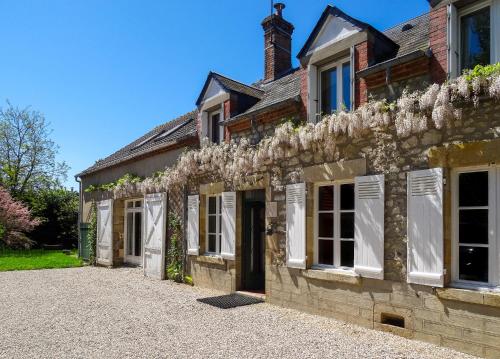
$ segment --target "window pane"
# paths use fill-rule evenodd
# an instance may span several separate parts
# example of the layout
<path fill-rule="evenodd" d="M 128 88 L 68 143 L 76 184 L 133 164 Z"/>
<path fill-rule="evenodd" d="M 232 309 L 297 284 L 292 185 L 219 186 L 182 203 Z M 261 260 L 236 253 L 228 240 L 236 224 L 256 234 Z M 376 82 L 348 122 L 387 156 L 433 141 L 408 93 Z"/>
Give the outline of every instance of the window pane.
<path fill-rule="evenodd" d="M 476 206 L 488 206 L 488 194 L 489 190 L 488 185 L 488 172 L 484 171 L 480 172 L 463 173 L 459 174 L 459 207 Z"/>
<path fill-rule="evenodd" d="M 209 222 L 208 231 L 210 233 L 217 233 L 216 222 L 217 217 L 212 215 L 212 216 L 207 217 L 209 218 Z"/>
<path fill-rule="evenodd" d="M 480 209 L 478 210 L 459 210 L 459 243 L 475 243 L 488 244 L 488 209 Z"/>
<path fill-rule="evenodd" d="M 141 256 L 141 252 L 142 242 L 141 237 L 142 239 L 142 213 L 135 213 L 135 229 L 134 227 L 135 235 L 135 256 Z"/>
<path fill-rule="evenodd" d="M 323 186 L 318 188 L 318 209 L 321 211 L 329 211 L 333 210 L 334 188 L 333 186 Z"/>
<path fill-rule="evenodd" d="M 459 278 L 462 280 L 477 281 L 484 282 L 488 282 L 488 248 L 484 248 L 472 247 L 461 246 L 459 249 Z"/>
<path fill-rule="evenodd" d="M 461 19 L 461 64 L 462 69 L 473 69 L 477 64 L 486 65 L 490 63 L 490 7 L 486 7 L 469 15 L 463 16 Z"/>
<path fill-rule="evenodd" d="M 215 235 L 209 235 L 208 238 L 208 251 L 213 253 L 216 252 L 216 242 L 217 236 Z"/>
<path fill-rule="evenodd" d="M 354 241 L 341 241 L 341 266 L 346 267 L 353 267 L 354 265 Z"/>
<path fill-rule="evenodd" d="M 135 207 L 138 208 L 140 208 L 142 205 L 142 201 L 136 201 L 135 203 Z"/>
<path fill-rule="evenodd" d="M 337 67 L 321 72 L 321 110 L 322 114 L 330 114 L 337 110 Z"/>
<path fill-rule="evenodd" d="M 133 202 L 127 202 L 127 208 L 132 208 L 133 206 Z"/>
<path fill-rule="evenodd" d="M 350 110 L 351 108 L 351 71 L 350 62 L 343 64 L 342 69 L 342 81 L 343 101 L 343 105 L 345 109 Z"/>
<path fill-rule="evenodd" d="M 340 216 L 340 226 L 341 238 L 350 239 L 354 238 L 354 217 L 355 217 L 353 212 L 350 212 L 346 213 L 341 213 Z"/>
<path fill-rule="evenodd" d="M 334 241 L 332 240 L 319 240 L 318 243 L 318 264 L 333 265 L 333 255 Z"/>
<path fill-rule="evenodd" d="M 343 184 L 345 185 L 341 185 L 341 199 L 340 197 L 341 203 L 341 210 L 353 210 L 354 208 L 354 184 Z"/>
<path fill-rule="evenodd" d="M 127 213 L 127 255 L 132 255 L 133 253 L 133 239 L 134 241 L 133 234 L 134 234 L 133 227 L 133 213 Z M 132 205 L 132 202 L 127 203 Z"/>
<path fill-rule="evenodd" d="M 318 236 L 320 237 L 329 238 L 333 238 L 333 213 L 321 213 L 319 214 L 318 215 Z"/>
<path fill-rule="evenodd" d="M 209 214 L 216 214 L 216 197 L 209 197 L 209 210 L 208 208 Z"/>
<path fill-rule="evenodd" d="M 219 133 L 220 129 L 219 122 L 220 114 L 218 113 L 213 115 L 212 114 L 211 120 L 212 124 L 211 122 L 212 135 L 211 133 L 212 138 L 211 138 L 213 143 L 219 143 Z"/>
<path fill-rule="evenodd" d="M 222 197 L 221 195 L 216 198 L 218 198 L 219 206 L 219 214 L 223 213 L 222 212 Z"/>

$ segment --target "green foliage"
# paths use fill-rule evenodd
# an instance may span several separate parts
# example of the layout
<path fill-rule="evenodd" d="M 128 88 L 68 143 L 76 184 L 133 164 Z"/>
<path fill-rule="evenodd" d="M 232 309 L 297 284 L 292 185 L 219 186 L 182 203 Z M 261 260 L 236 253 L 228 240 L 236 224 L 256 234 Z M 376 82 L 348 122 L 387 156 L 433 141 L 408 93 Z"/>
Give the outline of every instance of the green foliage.
<path fill-rule="evenodd" d="M 184 283 L 192 286 L 194 285 L 193 280 L 191 276 L 186 275 L 185 277 L 184 275 Z"/>
<path fill-rule="evenodd" d="M 62 268 L 79 267 L 83 265 L 82 259 L 77 258 L 76 251 L 72 251 L 70 255 L 65 254 L 61 251 L 44 250 L 40 249 L 24 250 L 0 249 L 0 272 L 5 271 L 22 270 L 43 269 Z"/>
<path fill-rule="evenodd" d="M 117 186 L 122 186 L 128 183 L 132 184 L 136 184 L 141 182 L 143 178 L 140 177 L 132 174 L 126 174 L 114 182 L 112 182 L 100 185 L 91 185 L 86 188 L 84 192 L 89 193 L 99 191 L 110 191 L 114 190 Z"/>
<path fill-rule="evenodd" d="M 95 202 L 93 201 L 91 205 L 90 214 L 90 218 L 88 230 L 88 235 L 89 257 L 89 263 L 93 266 L 96 262 L 96 257 L 97 229 L 97 207 Z"/>
<path fill-rule="evenodd" d="M 476 78 L 487 78 L 496 75 L 500 74 L 500 61 L 499 63 L 488 65 L 487 66 L 477 65 L 474 69 L 470 70 L 465 70 L 464 73 L 466 80 L 469 82 Z"/>
<path fill-rule="evenodd" d="M 168 226 L 170 234 L 170 246 L 168 250 L 167 257 L 167 275 L 168 279 L 181 283 L 184 282 L 183 254 L 182 250 L 181 237 L 182 230 L 181 226 L 181 222 L 177 215 L 170 213 L 168 220 Z"/>
<path fill-rule="evenodd" d="M 28 194 L 24 196 L 24 202 L 27 203 L 33 216 L 40 219 L 41 223 L 33 230 L 29 237 L 39 245 L 46 244 L 61 244 L 67 249 L 76 248 L 78 243 L 78 228 L 77 228 L 79 204 L 79 193 L 60 187 L 58 188 L 45 188 Z"/>
<path fill-rule="evenodd" d="M 6 231 L 5 227 L 0 223 L 0 242 L 2 242 L 2 239 Z"/>
<path fill-rule="evenodd" d="M 280 122 L 282 123 L 280 124 L 289 123 L 292 125 L 292 128 L 297 129 L 304 125 L 305 121 L 303 120 L 299 117 L 294 117 L 290 118 L 286 118 Z"/>

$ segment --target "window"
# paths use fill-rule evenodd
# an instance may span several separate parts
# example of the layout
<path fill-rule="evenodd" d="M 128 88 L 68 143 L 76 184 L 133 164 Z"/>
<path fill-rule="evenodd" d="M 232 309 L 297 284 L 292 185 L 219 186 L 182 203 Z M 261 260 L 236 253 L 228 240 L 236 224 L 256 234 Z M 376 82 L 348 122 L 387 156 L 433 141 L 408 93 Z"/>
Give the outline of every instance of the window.
<path fill-rule="evenodd" d="M 221 114 L 220 112 L 214 112 L 209 114 L 209 137 L 211 141 L 212 142 L 218 144 L 220 143 L 220 125 L 219 125 Z"/>
<path fill-rule="evenodd" d="M 126 202 L 126 207 L 125 212 L 126 216 L 125 223 L 125 261 L 133 263 L 140 264 L 140 259 L 142 255 L 142 227 L 143 205 L 143 200 L 131 200 Z"/>
<path fill-rule="evenodd" d="M 475 169 L 467 169 L 456 171 L 453 178 L 454 210 L 453 216 L 454 242 L 454 271 L 453 276 L 455 281 L 476 284 L 499 285 L 499 260 L 497 244 L 498 240 L 496 215 L 497 209 L 500 204 L 496 197 L 496 192 L 500 190 L 500 167 L 487 167 Z"/>
<path fill-rule="evenodd" d="M 221 232 L 221 226 L 222 214 L 221 210 L 222 204 L 222 197 L 219 193 L 219 195 L 209 196 L 207 198 L 207 223 L 206 252 L 212 254 L 220 254 Z"/>
<path fill-rule="evenodd" d="M 336 182 L 331 184 L 317 186 L 315 195 L 316 201 L 315 226 L 316 237 L 315 248 L 315 264 L 323 266 L 342 268 L 353 268 L 354 264 L 354 220 L 355 216 L 354 199 L 354 183 L 340 183 Z"/>
<path fill-rule="evenodd" d="M 487 65 L 495 61 L 492 56 L 493 52 L 493 43 L 495 35 L 492 30 L 492 21 L 493 19 L 490 1 L 486 1 L 474 6 L 463 9 L 460 13 L 459 21 L 460 71 L 461 72 L 466 69 L 471 69 L 478 65 Z"/>
<path fill-rule="evenodd" d="M 330 64 L 320 69 L 319 91 L 320 95 L 320 107 L 322 115 L 330 114 L 336 111 L 344 109 L 349 110 L 351 109 L 351 69 L 350 62 L 345 60 L 332 64 Z"/>

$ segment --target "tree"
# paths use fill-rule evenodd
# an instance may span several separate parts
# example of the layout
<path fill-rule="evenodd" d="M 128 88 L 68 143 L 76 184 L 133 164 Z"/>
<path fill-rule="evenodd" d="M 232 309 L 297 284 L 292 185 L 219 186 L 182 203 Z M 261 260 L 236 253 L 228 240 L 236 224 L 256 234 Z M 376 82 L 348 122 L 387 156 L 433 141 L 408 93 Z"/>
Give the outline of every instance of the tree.
<path fill-rule="evenodd" d="M 0 241 L 10 246 L 19 246 L 30 247 L 33 242 L 26 237 L 25 233 L 34 229 L 40 222 L 36 219 L 32 219 L 30 211 L 25 205 L 18 201 L 14 200 L 4 188 L 0 187 Z"/>
<path fill-rule="evenodd" d="M 13 197 L 20 199 L 28 192 L 58 184 L 67 177 L 68 165 L 64 162 L 57 162 L 55 158 L 58 152 L 58 147 L 50 138 L 51 131 L 44 115 L 37 111 L 32 111 L 28 108 L 22 109 L 12 106 L 7 100 L 7 107 L 0 110 L 0 185 L 6 188 Z"/>

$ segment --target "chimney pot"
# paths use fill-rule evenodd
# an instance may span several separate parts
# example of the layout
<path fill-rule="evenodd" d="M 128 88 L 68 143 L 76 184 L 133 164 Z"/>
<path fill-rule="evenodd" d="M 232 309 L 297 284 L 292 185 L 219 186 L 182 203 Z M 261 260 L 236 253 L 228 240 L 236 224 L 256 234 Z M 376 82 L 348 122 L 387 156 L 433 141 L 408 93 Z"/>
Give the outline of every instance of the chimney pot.
<path fill-rule="evenodd" d="M 275 14 L 280 17 L 282 17 L 282 13 L 286 6 L 284 3 L 276 3 L 274 6 L 276 13 Z"/>

